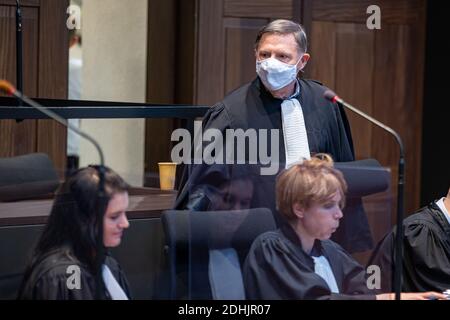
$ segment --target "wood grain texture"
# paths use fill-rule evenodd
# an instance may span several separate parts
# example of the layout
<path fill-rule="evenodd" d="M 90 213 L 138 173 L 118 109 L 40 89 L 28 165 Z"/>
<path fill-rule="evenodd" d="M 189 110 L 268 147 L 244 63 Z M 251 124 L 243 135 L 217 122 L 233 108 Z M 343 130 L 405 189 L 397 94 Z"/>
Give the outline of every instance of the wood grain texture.
<path fill-rule="evenodd" d="M 312 57 L 310 69 L 312 76 L 335 89 L 340 96 L 350 103 L 362 109 L 399 132 L 405 145 L 406 157 L 406 167 L 405 214 L 409 214 L 418 208 L 420 195 L 421 135 L 424 57 L 425 39 L 425 1 L 356 1 L 352 0 L 338 1 L 319 0 L 313 2 L 313 15 L 312 32 L 313 44 L 311 48 Z M 373 157 L 380 161 L 382 165 L 390 168 L 392 175 L 392 212 L 396 212 L 396 203 L 398 152 L 398 147 L 393 137 L 378 128 L 367 124 L 347 111 L 351 123 L 357 158 Z M 377 4 L 381 6 L 382 22 L 381 30 L 368 30 L 365 26 L 366 17 L 365 10 L 369 4 Z M 395 223 L 395 214 L 392 214 L 392 223 Z"/>
<path fill-rule="evenodd" d="M 345 0 L 341 1 L 329 0 L 313 0 L 313 21 L 323 21 L 346 22 L 361 23 L 365 24 L 369 15 L 365 12 L 370 5 L 378 5 L 381 10 L 381 20 L 382 24 L 415 24 L 421 22 L 422 12 L 425 7 L 425 1 L 421 0 Z"/>
<path fill-rule="evenodd" d="M 225 67 L 226 63 L 224 58 L 225 48 L 225 31 L 223 27 L 223 0 L 199 0 L 198 34 L 197 75 L 196 73 L 197 82 L 195 92 L 194 103 L 202 105 L 211 105 L 220 100 L 224 97 L 225 71 Z"/>
<path fill-rule="evenodd" d="M 39 13 L 38 8 L 28 7 L 22 8 L 23 33 L 23 51 L 24 91 L 27 95 L 36 96 L 37 91 L 38 53 L 38 47 Z M 8 157 L 30 153 L 36 150 L 36 120 L 26 120 L 19 122 L 12 120 L 2 120 L 0 123 L 0 156 L 4 157 Z M 0 5 L 0 37 L 2 40 L 0 43 L 0 78 L 10 80 L 14 85 L 16 82 L 16 60 L 15 8 L 11 6 L 4 6 Z"/>
<path fill-rule="evenodd" d="M 358 24 L 340 23 L 335 23 L 336 41 L 336 53 L 335 57 L 336 81 L 335 90 L 350 103 L 356 106 L 368 114 L 372 114 L 373 104 L 373 90 L 372 90 L 374 71 L 374 54 L 375 38 L 374 33 L 362 25 Z M 366 120 L 357 115 L 352 112 L 347 112 L 353 134 L 354 145 L 357 159 L 369 158 L 371 155 L 371 147 L 372 125 Z"/>
<path fill-rule="evenodd" d="M 66 10 L 69 4 L 69 0 L 41 0 L 40 12 L 39 43 L 39 56 L 38 95 L 42 98 L 48 98 L 63 99 L 67 98 L 68 82 L 68 30 L 66 26 L 66 21 L 67 17 Z M 38 120 L 37 131 L 37 144 L 36 151 L 47 153 L 51 158 L 62 178 L 65 172 L 67 131 L 65 127 L 52 120 Z"/>
<path fill-rule="evenodd" d="M 270 22 L 266 19 L 225 18 L 224 22 L 226 42 L 225 55 L 226 66 L 225 71 L 225 92 L 230 92 L 243 84 L 251 81 L 256 77 L 255 64 L 254 43 L 259 29 Z"/>
<path fill-rule="evenodd" d="M 406 159 L 405 196 L 405 213 L 410 214 L 419 207 L 420 185 L 421 129 L 422 113 L 422 103 L 421 98 L 423 70 L 420 66 L 424 58 L 424 53 L 420 51 L 419 43 L 425 39 L 419 40 L 417 26 L 386 26 L 382 33 L 377 34 L 376 43 L 377 50 L 376 59 L 376 70 L 386 69 L 390 72 L 377 72 L 374 81 L 374 103 L 376 107 L 374 114 L 376 118 L 390 126 L 399 133 L 402 138 L 405 147 Z M 383 132 L 373 135 L 372 143 L 373 151 L 382 162 L 392 167 L 393 172 L 397 172 L 398 147 L 391 137 Z M 394 184 L 396 189 L 396 180 Z"/>
<path fill-rule="evenodd" d="M 177 13 L 175 0 L 150 0 L 148 7 L 148 36 L 147 81 L 147 102 L 152 103 L 171 104 L 175 103 L 175 92 L 176 54 L 176 44 L 177 34 L 176 25 L 172 22 L 177 20 Z M 158 162 L 163 161 L 170 161 L 170 154 L 171 146 L 170 139 L 173 128 L 173 119 L 146 119 L 145 130 L 145 156 L 144 171 L 147 175 L 158 172 Z"/>
<path fill-rule="evenodd" d="M 253 18 L 270 18 L 275 19 L 282 18 L 291 19 L 295 16 L 293 12 L 294 6 L 293 2 L 296 0 L 245 0 L 246 1 L 238 0 L 224 0 L 224 17 Z M 208 0 L 212 2 L 215 1 L 222 1 L 220 0 Z"/>
<path fill-rule="evenodd" d="M 34 200 L 0 203 L 0 212 L 2 212 L 0 219 L 0 227 L 9 226 L 29 225 L 38 224 L 45 224 L 51 211 L 53 199 L 43 199 L 41 200 Z M 159 218 L 161 214 L 164 210 L 171 209 L 176 198 L 176 192 L 167 192 L 156 190 L 155 192 L 137 195 L 130 194 L 129 201 L 129 206 L 127 210 L 127 215 L 129 219 L 155 218 Z"/>
<path fill-rule="evenodd" d="M 39 7 L 40 3 L 40 0 L 21 0 L 20 3 L 21 7 Z M 3 5 L 14 6 L 15 8 L 16 4 L 16 0 L 0 0 L 0 6 Z"/>

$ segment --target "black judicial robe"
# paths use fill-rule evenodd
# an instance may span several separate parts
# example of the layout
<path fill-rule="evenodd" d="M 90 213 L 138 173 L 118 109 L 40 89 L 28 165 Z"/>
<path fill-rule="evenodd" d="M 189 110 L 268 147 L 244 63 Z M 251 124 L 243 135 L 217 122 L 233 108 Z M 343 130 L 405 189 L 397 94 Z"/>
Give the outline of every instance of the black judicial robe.
<path fill-rule="evenodd" d="M 404 243 L 403 278 L 402 291 L 409 292 L 420 292 L 433 291 L 442 292 L 450 288 L 450 225 L 435 201 L 404 220 Z M 394 269 L 396 228 L 394 228 L 377 246 L 368 265 L 379 265 L 382 277 L 380 292 L 392 292 Z"/>
<path fill-rule="evenodd" d="M 59 249 L 48 254 L 39 262 L 34 266 L 22 285 L 17 299 L 26 300 L 91 300 L 95 299 L 95 278 L 88 268 L 82 264 L 66 249 Z M 108 254 L 105 258 L 105 263 L 109 268 L 126 295 L 130 298 L 130 292 L 128 282 L 121 268 L 116 260 Z M 67 286 L 67 281 L 71 274 L 67 272 L 67 268 L 72 265 L 76 265 L 80 267 L 80 276 L 81 287 L 79 290 L 75 289 L 70 290 Z M 105 292 L 105 299 L 110 299 L 109 293 Z"/>
<path fill-rule="evenodd" d="M 312 252 L 313 256 L 325 256 L 329 262 L 337 283 L 339 293 L 332 293 L 325 280 L 314 272 L 314 261 L 310 255 L 303 251 L 300 240 L 293 229 L 288 225 L 284 225 L 280 229 L 262 234 L 256 239 L 251 248 L 244 265 L 243 276 L 247 299 L 279 300 L 277 299 L 290 300 L 305 299 L 309 300 L 322 299 L 340 300 L 345 299 L 357 299 L 372 300 L 377 297 L 366 287 L 366 274 L 364 269 L 347 253 L 337 244 L 330 240 L 321 241 L 316 239 Z"/>
<path fill-rule="evenodd" d="M 274 98 L 257 77 L 253 82 L 244 85 L 228 95 L 220 102 L 211 108 L 204 117 L 202 125 L 204 133 L 207 129 L 216 129 L 223 133 L 224 139 L 226 129 L 256 129 L 279 130 L 279 155 L 278 172 L 284 169 L 286 159 L 282 125 L 281 104 L 283 100 Z M 175 206 L 176 209 L 189 209 L 201 211 L 208 210 L 207 191 L 221 183 L 242 177 L 246 177 L 252 180 L 254 188 L 251 208 L 264 207 L 271 209 L 274 213 L 278 224 L 283 222 L 275 207 L 275 192 L 276 174 L 270 175 L 260 175 L 260 168 L 268 165 L 261 165 L 261 161 L 258 156 L 258 164 L 211 165 L 203 164 L 186 166 Z M 299 101 L 302 107 L 310 151 L 312 153 L 329 153 L 336 162 L 354 161 L 353 144 L 347 118 L 344 112 L 338 105 L 327 100 L 322 95 L 328 89 L 316 81 L 299 79 L 300 89 Z M 340 227 L 332 238 L 350 252 L 364 251 L 373 247 L 371 234 L 367 218 L 363 209 L 361 199 L 349 198 Z M 249 145 L 247 140 L 246 149 L 246 161 L 248 156 Z M 271 150 L 270 136 L 268 136 L 268 150 Z"/>

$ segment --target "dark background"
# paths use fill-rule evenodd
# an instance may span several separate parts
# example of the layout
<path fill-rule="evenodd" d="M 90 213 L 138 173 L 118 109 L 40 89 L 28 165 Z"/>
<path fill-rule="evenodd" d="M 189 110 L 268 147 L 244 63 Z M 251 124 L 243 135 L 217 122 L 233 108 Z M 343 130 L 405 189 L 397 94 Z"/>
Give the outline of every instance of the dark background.
<path fill-rule="evenodd" d="M 421 197 L 421 204 L 425 205 L 433 200 L 446 195 L 450 184 L 450 161 L 448 155 L 450 148 L 450 126 L 449 83 L 449 52 L 446 45 L 448 34 L 447 35 L 448 12 L 445 6 L 445 2 L 437 1 L 428 1 L 426 45 L 426 56 L 424 90 L 422 152 L 422 167 L 421 176 L 422 180 Z M 406 183 L 416 183 L 413 181 L 406 181 Z"/>

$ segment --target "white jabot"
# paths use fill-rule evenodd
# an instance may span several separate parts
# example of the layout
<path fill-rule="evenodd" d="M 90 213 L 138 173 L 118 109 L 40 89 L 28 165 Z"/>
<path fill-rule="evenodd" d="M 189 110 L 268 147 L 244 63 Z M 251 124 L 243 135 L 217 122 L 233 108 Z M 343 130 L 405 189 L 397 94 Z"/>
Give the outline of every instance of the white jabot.
<path fill-rule="evenodd" d="M 213 300 L 245 300 L 245 293 L 242 276 L 239 259 L 236 250 L 232 248 L 226 248 L 228 249 L 214 250 L 209 250 L 209 278 L 212 291 Z"/>
<path fill-rule="evenodd" d="M 283 101 L 281 105 L 283 131 L 286 159 L 286 168 L 290 167 L 291 165 L 304 159 L 310 159 L 310 152 L 304 118 L 302 108 L 298 99 L 293 96 L 298 96 L 299 92 L 299 85 L 297 81 L 296 92 L 292 97 Z"/>
<path fill-rule="evenodd" d="M 444 199 L 446 198 L 442 198 L 436 202 L 437 205 L 443 213 L 450 225 L 450 214 L 446 208 L 444 204 Z"/>
<path fill-rule="evenodd" d="M 324 279 L 330 289 L 331 292 L 335 293 L 339 293 L 339 291 L 335 277 L 333 273 L 330 265 L 327 259 L 323 256 L 316 257 L 312 256 L 313 259 L 315 264 L 314 271 L 315 273 Z"/>
<path fill-rule="evenodd" d="M 108 291 L 110 296 L 112 300 L 128 300 L 127 296 L 119 284 L 110 270 L 109 267 L 104 264 L 102 266 L 102 275 L 105 286 Z"/>

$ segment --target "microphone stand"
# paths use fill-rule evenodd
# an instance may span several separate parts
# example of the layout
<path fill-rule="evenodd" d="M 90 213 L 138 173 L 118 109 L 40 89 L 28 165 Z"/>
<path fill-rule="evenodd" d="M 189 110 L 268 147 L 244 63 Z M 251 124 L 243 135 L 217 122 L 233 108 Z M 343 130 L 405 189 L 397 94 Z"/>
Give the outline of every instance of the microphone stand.
<path fill-rule="evenodd" d="M 19 0 L 16 0 L 16 17 L 15 21 L 16 25 L 16 86 L 18 91 L 23 92 L 23 43 L 22 38 L 23 40 L 22 33 L 22 14 L 20 5 Z M 18 98 L 18 106 L 22 106 L 22 101 Z M 24 120 L 22 119 L 17 119 L 16 122 L 18 123 Z"/>
<path fill-rule="evenodd" d="M 107 204 L 107 200 L 105 192 L 105 178 L 104 155 L 102 149 L 95 139 L 90 136 L 68 122 L 68 121 L 52 111 L 40 105 L 31 99 L 22 94 L 21 92 L 10 88 L 9 93 L 32 107 L 37 109 L 48 116 L 50 118 L 55 120 L 86 139 L 92 143 L 99 153 L 100 161 L 100 165 L 97 170 L 99 175 L 98 202 L 97 203 L 97 222 L 98 224 L 97 229 L 98 233 L 96 247 L 95 265 L 96 269 L 95 272 L 96 288 L 95 297 L 99 300 L 103 298 L 104 288 L 104 283 L 102 277 L 102 265 L 104 261 L 105 253 L 103 241 L 103 219 Z"/>
<path fill-rule="evenodd" d="M 396 141 L 399 146 L 400 155 L 399 159 L 398 168 L 397 202 L 397 219 L 396 234 L 395 257 L 394 281 L 395 299 L 400 300 L 401 296 L 403 260 L 403 226 L 404 194 L 404 173 L 405 163 L 404 146 L 401 138 L 398 133 L 391 128 L 387 126 L 349 104 L 334 94 L 334 96 L 330 99 L 344 106 L 365 119 L 380 127 L 394 136 Z"/>

